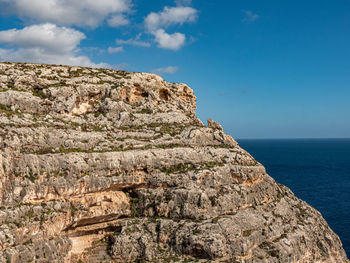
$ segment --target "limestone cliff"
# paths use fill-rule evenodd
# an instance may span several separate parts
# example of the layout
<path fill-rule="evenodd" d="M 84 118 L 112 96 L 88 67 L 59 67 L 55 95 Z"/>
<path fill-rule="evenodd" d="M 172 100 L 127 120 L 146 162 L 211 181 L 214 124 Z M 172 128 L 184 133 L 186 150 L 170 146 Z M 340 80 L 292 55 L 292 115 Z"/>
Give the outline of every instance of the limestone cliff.
<path fill-rule="evenodd" d="M 195 116 L 196 100 L 192 90 L 184 84 L 168 83 L 158 76 L 151 74 L 73 67 L 28 64 L 0 63 L 0 262 L 212 262 L 349 262 L 338 237 L 329 227 L 319 212 L 294 196 L 288 188 L 275 182 L 265 171 L 264 167 L 238 145 L 234 139 L 224 133 L 220 125 L 209 119 L 207 127 Z"/>

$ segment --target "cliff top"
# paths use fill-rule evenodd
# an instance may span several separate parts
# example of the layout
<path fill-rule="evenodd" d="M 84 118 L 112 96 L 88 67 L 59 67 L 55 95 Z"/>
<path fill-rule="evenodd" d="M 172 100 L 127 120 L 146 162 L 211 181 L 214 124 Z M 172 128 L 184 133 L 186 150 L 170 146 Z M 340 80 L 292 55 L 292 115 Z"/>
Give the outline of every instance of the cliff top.
<path fill-rule="evenodd" d="M 25 96 L 27 101 L 30 105 L 29 110 L 37 113 L 44 112 L 52 114 L 70 114 L 79 115 L 98 111 L 100 105 L 95 105 L 100 102 L 100 98 L 106 99 L 107 103 L 106 107 L 113 107 L 110 101 L 117 101 L 130 112 L 135 113 L 140 110 L 160 112 L 175 111 L 182 111 L 192 115 L 196 107 L 196 99 L 192 90 L 186 84 L 169 83 L 165 81 L 157 75 L 145 73 L 135 73 L 105 69 L 100 69 L 64 66 L 33 64 L 11 63 L 0 63 L 0 91 L 5 93 L 12 100 L 16 99 L 21 101 Z M 58 105 L 57 97 L 61 100 L 64 98 L 70 98 L 70 104 Z M 17 92 L 31 92 L 32 96 L 28 94 L 22 94 Z M 48 102 L 43 105 L 43 100 Z M 21 103 L 17 106 L 20 107 Z"/>

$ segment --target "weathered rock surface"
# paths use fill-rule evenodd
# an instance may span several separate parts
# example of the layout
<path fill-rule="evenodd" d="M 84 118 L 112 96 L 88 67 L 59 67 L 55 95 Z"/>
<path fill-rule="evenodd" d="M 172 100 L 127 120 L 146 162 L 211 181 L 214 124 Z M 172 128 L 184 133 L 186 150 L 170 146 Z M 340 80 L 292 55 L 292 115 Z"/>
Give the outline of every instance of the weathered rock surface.
<path fill-rule="evenodd" d="M 207 128 L 195 115 L 196 99 L 192 90 L 184 84 L 168 83 L 158 76 L 150 74 L 72 67 L 28 64 L 0 63 L 0 262 L 256 262 L 349 262 L 338 237 L 329 227 L 319 212 L 294 196 L 288 188 L 277 183 L 266 174 L 264 167 L 238 145 L 234 139 L 224 133 L 220 125 L 209 119 Z"/>

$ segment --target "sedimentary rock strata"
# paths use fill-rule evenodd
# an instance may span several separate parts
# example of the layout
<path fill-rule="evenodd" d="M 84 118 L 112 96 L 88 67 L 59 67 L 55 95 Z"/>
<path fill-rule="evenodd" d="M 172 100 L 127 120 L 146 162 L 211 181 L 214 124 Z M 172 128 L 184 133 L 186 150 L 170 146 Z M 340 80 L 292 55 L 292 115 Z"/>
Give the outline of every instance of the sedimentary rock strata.
<path fill-rule="evenodd" d="M 348 262 L 339 238 L 329 227 L 319 212 L 294 196 L 288 188 L 275 182 L 266 172 L 264 168 L 214 121 L 209 119 L 207 127 L 195 115 L 196 97 L 187 85 L 166 82 L 160 77 L 152 74 L 74 67 L 30 64 L 0 63 L 0 262 L 240 262 Z"/>

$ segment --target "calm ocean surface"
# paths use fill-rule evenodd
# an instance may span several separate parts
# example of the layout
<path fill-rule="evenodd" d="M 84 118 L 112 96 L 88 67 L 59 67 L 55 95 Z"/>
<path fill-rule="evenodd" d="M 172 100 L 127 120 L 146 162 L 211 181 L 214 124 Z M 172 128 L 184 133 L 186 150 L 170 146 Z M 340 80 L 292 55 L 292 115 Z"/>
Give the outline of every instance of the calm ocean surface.
<path fill-rule="evenodd" d="M 350 139 L 290 139 L 254 140 L 242 139 L 238 141 L 241 147 L 246 150 L 255 157 L 255 159 L 264 165 L 269 175 L 273 177 L 276 181 L 287 186 L 294 192 L 296 196 L 305 201 L 320 211 L 330 226 L 340 237 L 347 255 L 350 256 Z"/>

